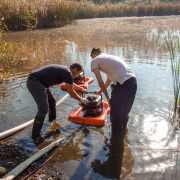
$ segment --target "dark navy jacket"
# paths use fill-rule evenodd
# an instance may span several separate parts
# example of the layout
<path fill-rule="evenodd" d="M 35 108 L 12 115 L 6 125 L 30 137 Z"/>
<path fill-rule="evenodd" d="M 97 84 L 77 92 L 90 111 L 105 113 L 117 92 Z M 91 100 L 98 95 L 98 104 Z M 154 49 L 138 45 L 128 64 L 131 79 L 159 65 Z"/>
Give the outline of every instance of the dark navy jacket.
<path fill-rule="evenodd" d="M 40 68 L 30 74 L 30 76 L 37 77 L 43 85 L 47 88 L 55 85 L 60 84 L 64 82 L 72 85 L 73 83 L 73 76 L 70 70 L 67 66 L 55 64 L 50 65 Z"/>

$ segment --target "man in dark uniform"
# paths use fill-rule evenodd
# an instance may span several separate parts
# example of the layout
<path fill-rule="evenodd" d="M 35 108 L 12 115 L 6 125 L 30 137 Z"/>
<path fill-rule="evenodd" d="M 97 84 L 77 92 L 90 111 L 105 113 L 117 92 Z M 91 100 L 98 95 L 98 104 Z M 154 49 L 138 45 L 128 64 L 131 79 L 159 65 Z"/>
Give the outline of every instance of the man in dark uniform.
<path fill-rule="evenodd" d="M 40 135 L 41 128 L 42 128 L 45 117 L 49 110 L 49 120 L 52 122 L 56 117 L 56 101 L 54 97 L 50 88 L 51 87 L 55 85 L 60 84 L 63 82 L 65 82 L 67 90 L 71 97 L 79 101 L 84 104 L 88 104 L 88 100 L 79 96 L 74 89 L 79 90 L 83 92 L 87 92 L 88 91 L 72 82 L 74 78 L 79 76 L 83 69 L 82 65 L 79 63 L 74 63 L 70 65 L 70 68 L 66 66 L 54 64 L 43 67 L 31 73 L 27 81 L 27 87 L 29 91 L 33 97 L 37 105 L 38 109 L 38 111 L 35 117 L 32 132 L 32 139 L 36 139 L 41 136 Z"/>

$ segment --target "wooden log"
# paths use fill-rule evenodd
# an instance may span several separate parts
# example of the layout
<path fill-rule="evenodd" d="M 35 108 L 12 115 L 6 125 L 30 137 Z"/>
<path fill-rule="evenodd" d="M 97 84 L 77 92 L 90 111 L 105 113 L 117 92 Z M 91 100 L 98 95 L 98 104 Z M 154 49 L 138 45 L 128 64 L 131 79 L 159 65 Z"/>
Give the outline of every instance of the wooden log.
<path fill-rule="evenodd" d="M 9 130 L 5 131 L 1 133 L 0 134 L 0 140 L 5 138 L 13 134 L 14 134 L 19 131 L 25 128 L 30 125 L 34 122 L 34 119 L 31 120 L 23 124 Z M 68 93 L 56 103 L 56 106 L 58 106 L 70 95 Z"/>

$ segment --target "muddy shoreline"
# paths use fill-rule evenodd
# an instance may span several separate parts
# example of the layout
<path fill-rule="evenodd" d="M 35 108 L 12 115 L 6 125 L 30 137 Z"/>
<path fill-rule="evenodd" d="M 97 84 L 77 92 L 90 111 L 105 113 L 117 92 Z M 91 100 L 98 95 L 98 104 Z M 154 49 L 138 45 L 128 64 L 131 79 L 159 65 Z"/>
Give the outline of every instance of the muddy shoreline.
<path fill-rule="evenodd" d="M 24 148 L 17 144 L 16 144 L 14 140 L 9 139 L 0 142 L 0 159 L 1 159 L 0 163 L 0 167 L 4 167 L 6 169 L 6 173 L 2 175 L 0 175 L 0 177 L 1 179 L 4 175 L 8 173 L 30 157 L 27 152 Z M 13 179 L 16 180 L 23 179 L 35 170 L 38 170 L 36 171 L 28 177 L 25 179 L 28 180 L 37 180 L 44 179 L 46 175 L 46 171 L 39 168 L 46 160 L 49 153 L 47 153 L 41 157 L 36 161 L 32 163 L 29 167 L 22 172 L 15 178 Z M 55 175 L 45 180 L 57 180 L 61 178 L 57 177 L 59 176 L 55 174 Z"/>

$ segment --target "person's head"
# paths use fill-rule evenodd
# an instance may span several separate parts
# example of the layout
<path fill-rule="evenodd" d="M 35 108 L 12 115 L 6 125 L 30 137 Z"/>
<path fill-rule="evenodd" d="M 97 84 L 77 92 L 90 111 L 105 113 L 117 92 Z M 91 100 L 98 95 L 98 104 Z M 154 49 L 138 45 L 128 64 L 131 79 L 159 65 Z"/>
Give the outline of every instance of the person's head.
<path fill-rule="evenodd" d="M 73 76 L 73 78 L 78 77 L 81 72 L 83 71 L 83 67 L 82 66 L 79 62 L 76 62 L 72 64 L 71 63 L 70 68 L 71 72 Z"/>
<path fill-rule="evenodd" d="M 93 59 L 101 53 L 102 53 L 102 50 L 99 48 L 93 48 L 91 52 L 91 55 L 90 55 Z"/>

